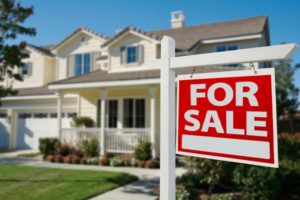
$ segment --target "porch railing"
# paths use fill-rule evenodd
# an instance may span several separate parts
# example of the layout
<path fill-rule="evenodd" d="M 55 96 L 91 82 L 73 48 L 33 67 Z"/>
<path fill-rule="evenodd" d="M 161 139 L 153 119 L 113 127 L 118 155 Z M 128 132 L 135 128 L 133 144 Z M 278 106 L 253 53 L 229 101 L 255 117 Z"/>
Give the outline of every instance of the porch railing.
<path fill-rule="evenodd" d="M 105 152 L 110 153 L 132 153 L 139 141 L 150 141 L 150 129 L 146 128 L 128 129 L 122 129 L 106 128 L 104 131 L 104 147 L 99 147 L 105 149 Z M 61 142 L 77 146 L 81 146 L 84 140 L 97 139 L 99 142 L 99 146 L 101 143 L 101 129 L 97 128 L 69 128 L 67 129 L 62 129 L 61 131 L 60 140 Z"/>

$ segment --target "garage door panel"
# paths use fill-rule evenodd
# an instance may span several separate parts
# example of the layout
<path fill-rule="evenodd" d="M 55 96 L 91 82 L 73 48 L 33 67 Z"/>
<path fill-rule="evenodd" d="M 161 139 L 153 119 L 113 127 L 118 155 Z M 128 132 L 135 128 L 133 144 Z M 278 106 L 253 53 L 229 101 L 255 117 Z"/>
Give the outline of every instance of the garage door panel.
<path fill-rule="evenodd" d="M 17 149 L 38 149 L 39 141 L 40 138 L 49 137 L 58 137 L 57 124 L 57 114 L 54 112 L 42 112 L 29 113 L 18 113 L 18 120 L 17 125 L 18 123 L 17 142 Z M 72 119 L 71 117 L 75 113 L 64 113 L 64 117 L 62 120 L 62 128 L 70 128 L 70 124 Z"/>
<path fill-rule="evenodd" d="M 7 120 L 5 119 L 0 119 L 0 149 L 8 149 L 9 143 L 9 134 L 7 130 L 8 125 L 7 124 Z"/>

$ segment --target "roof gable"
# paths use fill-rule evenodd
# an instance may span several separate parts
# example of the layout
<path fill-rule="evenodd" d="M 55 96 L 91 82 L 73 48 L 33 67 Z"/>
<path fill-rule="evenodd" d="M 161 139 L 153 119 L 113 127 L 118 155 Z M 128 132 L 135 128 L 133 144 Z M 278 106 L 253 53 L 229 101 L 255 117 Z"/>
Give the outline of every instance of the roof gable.
<path fill-rule="evenodd" d="M 150 40 L 155 42 L 159 42 L 160 40 L 160 38 L 155 35 L 151 34 L 148 33 L 141 30 L 137 28 L 132 26 L 128 26 L 108 40 L 102 44 L 102 47 L 109 47 L 111 46 L 129 34 L 133 34 L 137 36 L 138 37 L 142 37 L 142 38 Z"/>
<path fill-rule="evenodd" d="M 107 37 L 104 36 L 89 29 L 85 27 L 81 27 L 77 29 L 64 39 L 56 45 L 53 47 L 53 51 L 56 51 L 61 48 L 65 45 L 70 41 L 78 36 L 83 33 L 99 39 L 105 41 L 107 40 Z"/>

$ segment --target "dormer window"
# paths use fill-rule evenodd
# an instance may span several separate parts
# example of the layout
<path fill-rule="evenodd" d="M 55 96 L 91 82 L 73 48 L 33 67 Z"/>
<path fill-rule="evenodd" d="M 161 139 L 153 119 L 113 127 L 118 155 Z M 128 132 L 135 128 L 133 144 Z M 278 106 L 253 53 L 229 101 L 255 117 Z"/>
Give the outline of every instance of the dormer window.
<path fill-rule="evenodd" d="M 75 73 L 73 73 L 77 76 L 84 74 L 86 74 L 90 72 L 91 66 L 91 54 L 89 53 L 86 53 L 82 54 L 76 54 L 75 57 L 75 69 L 74 67 Z"/>
<path fill-rule="evenodd" d="M 143 46 L 141 45 L 137 45 L 139 46 L 135 46 L 121 47 L 121 64 L 129 64 L 127 65 L 134 64 L 141 64 L 143 61 L 144 54 L 143 50 Z"/>
<path fill-rule="evenodd" d="M 135 47 L 128 47 L 127 50 L 127 63 L 136 63 L 138 60 L 138 53 L 136 45 Z"/>
<path fill-rule="evenodd" d="M 23 63 L 19 69 L 19 73 L 23 76 L 29 76 L 31 72 L 31 63 Z"/>

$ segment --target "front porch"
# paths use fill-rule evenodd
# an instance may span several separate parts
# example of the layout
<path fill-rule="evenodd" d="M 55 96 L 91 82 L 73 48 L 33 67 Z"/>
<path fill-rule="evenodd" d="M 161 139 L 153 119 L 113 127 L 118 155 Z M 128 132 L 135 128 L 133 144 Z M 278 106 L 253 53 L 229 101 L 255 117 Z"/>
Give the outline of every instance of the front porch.
<path fill-rule="evenodd" d="M 152 153 L 153 157 L 159 157 L 159 94 L 157 85 L 141 85 L 137 86 L 132 86 L 122 87 L 118 86 L 102 88 L 90 88 L 82 90 L 73 91 L 57 91 L 57 105 L 59 138 L 61 142 L 73 145 L 80 145 L 84 140 L 97 139 L 100 146 L 100 155 L 102 156 L 108 153 L 124 153 L 129 154 L 133 152 L 139 141 L 147 141 L 151 142 L 153 148 Z M 96 126 L 92 128 L 62 127 L 61 121 L 63 117 L 61 113 L 63 109 L 63 99 L 66 94 L 78 94 L 78 100 L 77 117 L 91 117 L 95 122 Z"/>
<path fill-rule="evenodd" d="M 76 146 L 81 145 L 83 141 L 88 140 L 95 139 L 99 141 L 101 152 L 108 153 L 133 153 L 134 149 L 139 142 L 140 141 L 147 141 L 151 142 L 151 131 L 149 128 L 127 129 L 105 128 L 103 133 L 101 128 L 67 128 L 65 129 L 61 129 L 60 141 Z M 104 142 L 100 141 L 104 138 Z"/>

